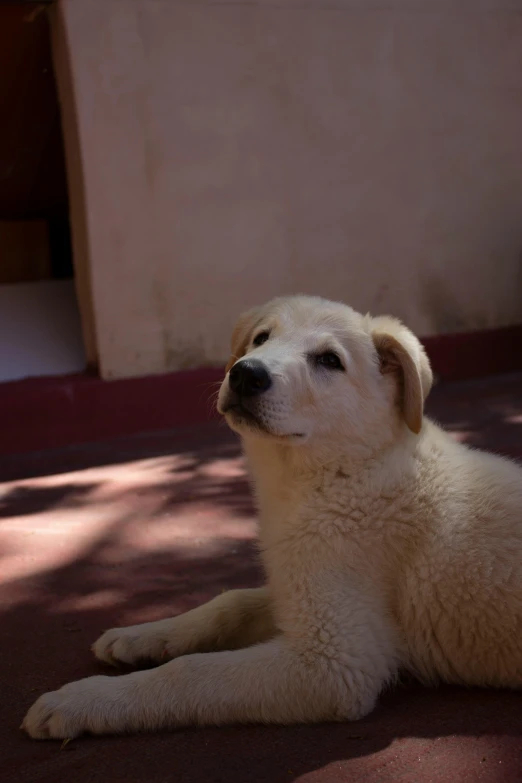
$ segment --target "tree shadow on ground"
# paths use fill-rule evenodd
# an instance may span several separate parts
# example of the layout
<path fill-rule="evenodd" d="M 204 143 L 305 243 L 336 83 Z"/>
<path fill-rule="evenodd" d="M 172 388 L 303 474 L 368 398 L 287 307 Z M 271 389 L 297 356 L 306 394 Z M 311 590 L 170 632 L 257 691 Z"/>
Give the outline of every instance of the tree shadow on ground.
<path fill-rule="evenodd" d="M 262 579 L 252 536 L 253 511 L 246 480 L 237 469 L 239 454 L 237 443 L 219 430 L 194 434 L 194 438 L 167 433 L 113 444 L 98 444 L 95 450 L 37 457 L 24 472 L 35 479 L 4 485 L 2 511 L 7 530 L 0 568 L 22 548 L 22 576 L 4 578 L 0 591 L 0 669 L 3 673 L 0 731 L 5 738 L 2 763 L 3 779 L 20 783 L 49 783 L 68 778 L 78 783 L 100 780 L 191 783 L 220 782 L 227 783 L 338 780 L 379 782 L 383 781 L 515 780 L 522 779 L 522 701 L 516 692 L 446 687 L 430 689 L 406 683 L 383 696 L 377 709 L 364 720 L 351 724 L 286 727 L 232 727 L 182 730 L 150 736 L 86 738 L 69 743 L 62 751 L 57 743 L 33 743 L 16 729 L 27 709 L 39 694 L 68 682 L 103 671 L 90 655 L 90 644 L 108 627 L 156 619 L 186 611 L 226 589 L 259 585 Z M 431 411 L 454 432 L 474 445 L 504 451 L 522 411 L 521 384 L 496 392 L 463 384 L 435 389 Z M 33 529 L 32 524 L 64 513 L 80 523 L 89 507 L 108 517 L 74 554 L 46 567 L 31 566 L 31 547 L 23 548 Z M 122 465 L 143 461 L 141 477 L 146 475 L 150 459 L 150 484 L 142 483 L 136 495 L 124 486 L 114 488 L 88 472 L 102 465 L 112 465 L 111 474 Z M 51 551 L 58 555 L 69 534 L 65 523 L 62 530 L 49 529 Z M 216 511 L 216 529 L 196 515 L 199 507 Z M 54 486 L 42 488 L 35 477 L 61 473 Z M 228 466 L 223 475 L 214 470 L 220 461 Z M 158 480 L 156 458 L 164 459 Z M 158 542 L 152 534 L 162 536 L 165 530 L 170 535 Z M 23 473 L 23 460 L 19 460 L 15 469 Z M 228 519 L 236 525 L 230 534 Z M 46 469 L 39 475 L 38 463 Z M 151 514 L 143 520 L 144 508 Z"/>
<path fill-rule="evenodd" d="M 522 459 L 522 374 L 515 374 L 474 381 L 437 385 L 427 401 L 427 413 L 458 439 L 472 447 L 490 451 L 517 459 Z"/>
<path fill-rule="evenodd" d="M 87 738 L 76 740 L 61 752 L 59 743 L 34 743 L 16 731 L 23 714 L 38 695 L 73 680 L 107 671 L 93 660 L 88 648 L 103 629 L 123 623 L 151 620 L 190 609 L 225 589 L 259 584 L 262 576 L 256 563 L 253 544 L 245 542 L 216 545 L 209 554 L 181 550 L 142 553 L 130 550 L 115 570 L 107 567 L 106 557 L 124 531 L 126 520 L 122 520 L 77 558 L 59 568 L 32 575 L 26 584 L 6 584 L 2 592 L 1 627 L 4 641 L 0 655 L 2 671 L 7 673 L 0 710 L 0 730 L 7 739 L 3 754 L 4 779 L 24 782 L 60 780 L 66 776 L 78 783 L 101 779 L 116 781 L 208 781 L 285 783 L 305 776 L 308 782 L 323 770 L 329 780 L 407 781 L 446 780 L 450 769 L 462 770 L 463 758 L 474 779 L 516 780 L 522 768 L 522 704 L 518 693 L 445 687 L 430 690 L 408 683 L 383 696 L 377 709 L 367 718 L 355 723 L 289 727 L 233 727 L 179 730 L 150 736 Z M 443 767 L 444 775 L 432 776 Z"/>
<path fill-rule="evenodd" d="M 229 430 L 224 421 L 216 420 L 202 424 L 171 430 L 163 430 L 113 438 L 100 442 L 84 443 L 37 452 L 16 454 L 0 455 L 0 481 L 8 481 L 88 470 L 102 466 L 120 465 L 135 461 L 173 455 L 193 454 L 195 459 L 202 463 L 207 459 L 227 458 L 240 453 L 239 438 Z"/>
<path fill-rule="evenodd" d="M 2 671 L 8 674 L 3 690 L 0 726 L 7 741 L 3 754 L 4 777 L 24 783 L 70 778 L 79 783 L 103 778 L 113 781 L 221 781 L 285 783 L 328 768 L 328 780 L 446 780 L 450 769 L 462 770 L 462 758 L 473 779 L 517 780 L 521 769 L 522 707 L 519 693 L 444 688 L 429 690 L 410 684 L 384 696 L 373 714 L 358 723 L 289 727 L 234 727 L 181 730 L 144 737 L 86 738 L 74 741 L 63 753 L 59 744 L 32 742 L 16 731 L 19 721 L 36 696 L 69 681 L 104 671 L 90 656 L 89 646 L 104 628 L 123 622 L 151 619 L 191 608 L 225 588 L 256 585 L 260 578 L 249 546 L 242 545 L 234 555 L 224 549 L 207 557 L 173 552 L 129 556 L 117 579 L 119 593 L 111 592 L 114 585 L 101 556 L 105 547 L 100 541 L 89 553 L 58 570 L 36 577 L 30 596 L 2 612 Z M 145 586 L 136 587 L 140 574 L 149 574 Z M 433 753 L 436 757 L 435 770 L 445 769 L 441 777 L 434 776 Z M 109 592 L 109 601 L 104 605 L 97 600 Z"/>

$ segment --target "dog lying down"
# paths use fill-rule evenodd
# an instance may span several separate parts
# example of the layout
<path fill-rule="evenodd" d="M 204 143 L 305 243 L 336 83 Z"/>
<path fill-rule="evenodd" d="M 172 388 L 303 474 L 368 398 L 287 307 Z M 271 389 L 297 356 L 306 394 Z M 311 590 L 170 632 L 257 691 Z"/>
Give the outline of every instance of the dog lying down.
<path fill-rule="evenodd" d="M 278 298 L 241 316 L 232 336 L 232 354 L 218 398 L 218 409 L 241 438 L 253 477 L 259 512 L 259 538 L 267 586 L 229 592 L 192 611 L 172 619 L 108 631 L 94 644 L 94 655 L 103 662 L 137 664 L 148 658 L 161 666 L 116 677 L 93 676 L 39 697 L 21 725 L 33 738 L 72 738 L 86 731 L 97 734 L 159 730 L 178 726 L 257 722 L 282 724 L 359 719 L 371 711 L 383 687 L 404 670 L 429 684 L 439 681 L 481 686 L 522 687 L 522 469 L 509 460 L 460 446 L 423 415 L 423 405 L 433 380 L 428 360 L 417 338 L 395 318 L 362 316 L 347 306 L 313 297 Z"/>

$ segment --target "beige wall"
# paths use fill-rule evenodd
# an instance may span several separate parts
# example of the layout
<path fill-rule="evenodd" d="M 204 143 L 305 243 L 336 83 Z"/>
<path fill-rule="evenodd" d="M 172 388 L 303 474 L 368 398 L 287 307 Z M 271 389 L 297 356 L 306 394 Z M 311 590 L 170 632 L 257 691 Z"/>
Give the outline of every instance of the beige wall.
<path fill-rule="evenodd" d="M 94 314 L 102 374 L 110 378 L 220 362 L 226 357 L 229 331 L 238 312 L 275 294 L 300 291 L 344 299 L 360 310 L 392 311 L 423 335 L 522 322 L 522 0 L 246 0 L 234 2 L 183 0 L 62 0 L 63 34 L 69 47 L 83 169 L 82 193 L 73 193 L 73 204 L 84 202 Z"/>

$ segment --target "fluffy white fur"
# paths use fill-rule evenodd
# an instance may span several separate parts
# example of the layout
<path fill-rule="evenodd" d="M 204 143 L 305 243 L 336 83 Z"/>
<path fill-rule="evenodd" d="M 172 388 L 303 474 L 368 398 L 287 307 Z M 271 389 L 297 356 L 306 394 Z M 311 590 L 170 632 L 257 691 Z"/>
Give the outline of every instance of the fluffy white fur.
<path fill-rule="evenodd" d="M 259 537 L 267 584 L 263 589 L 228 592 L 186 615 L 159 622 L 108 631 L 93 646 L 100 661 L 135 663 L 149 658 L 163 665 L 118 677 L 93 676 L 42 696 L 30 709 L 22 725 L 33 738 L 67 738 L 86 732 L 103 733 L 155 730 L 184 725 L 247 722 L 283 723 L 357 719 L 371 711 L 382 688 L 404 669 L 428 683 L 439 681 L 472 685 L 518 687 L 522 685 L 522 469 L 510 461 L 458 445 L 421 412 L 432 382 L 429 363 L 417 338 L 395 319 L 363 316 L 343 305 L 303 296 L 276 300 L 243 316 L 234 331 L 230 367 L 245 354 L 261 360 L 272 374 L 272 388 L 248 401 L 248 418 L 236 409 L 227 371 L 217 406 L 241 437 L 254 481 L 259 510 Z M 317 366 L 314 355 L 333 350 L 343 362 L 344 371 Z M 257 348 L 252 341 L 262 331 L 269 332 L 268 340 Z"/>

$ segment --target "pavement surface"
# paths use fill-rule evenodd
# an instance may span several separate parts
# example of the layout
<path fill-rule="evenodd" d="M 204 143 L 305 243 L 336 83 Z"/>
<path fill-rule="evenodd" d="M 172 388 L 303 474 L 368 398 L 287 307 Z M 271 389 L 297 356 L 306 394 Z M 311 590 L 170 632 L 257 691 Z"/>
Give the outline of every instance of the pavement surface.
<path fill-rule="evenodd" d="M 30 741 L 17 727 L 35 697 L 64 683 L 102 671 L 89 652 L 90 645 L 105 628 L 157 619 L 190 609 L 227 588 L 258 585 L 262 579 L 255 552 L 254 512 L 237 442 L 224 426 L 214 422 L 207 425 L 5 458 L 0 461 L 0 690 L 1 780 L 27 783 L 109 781 L 256 783 L 398 781 L 411 782 L 522 781 L 522 693 L 447 687 L 428 689 L 409 684 L 385 694 L 373 714 L 358 723 L 291 727 L 236 727 L 190 730 L 136 737 L 81 738 L 66 744 Z M 460 440 L 522 459 L 522 378 L 521 374 L 436 387 L 428 410 Z"/>

